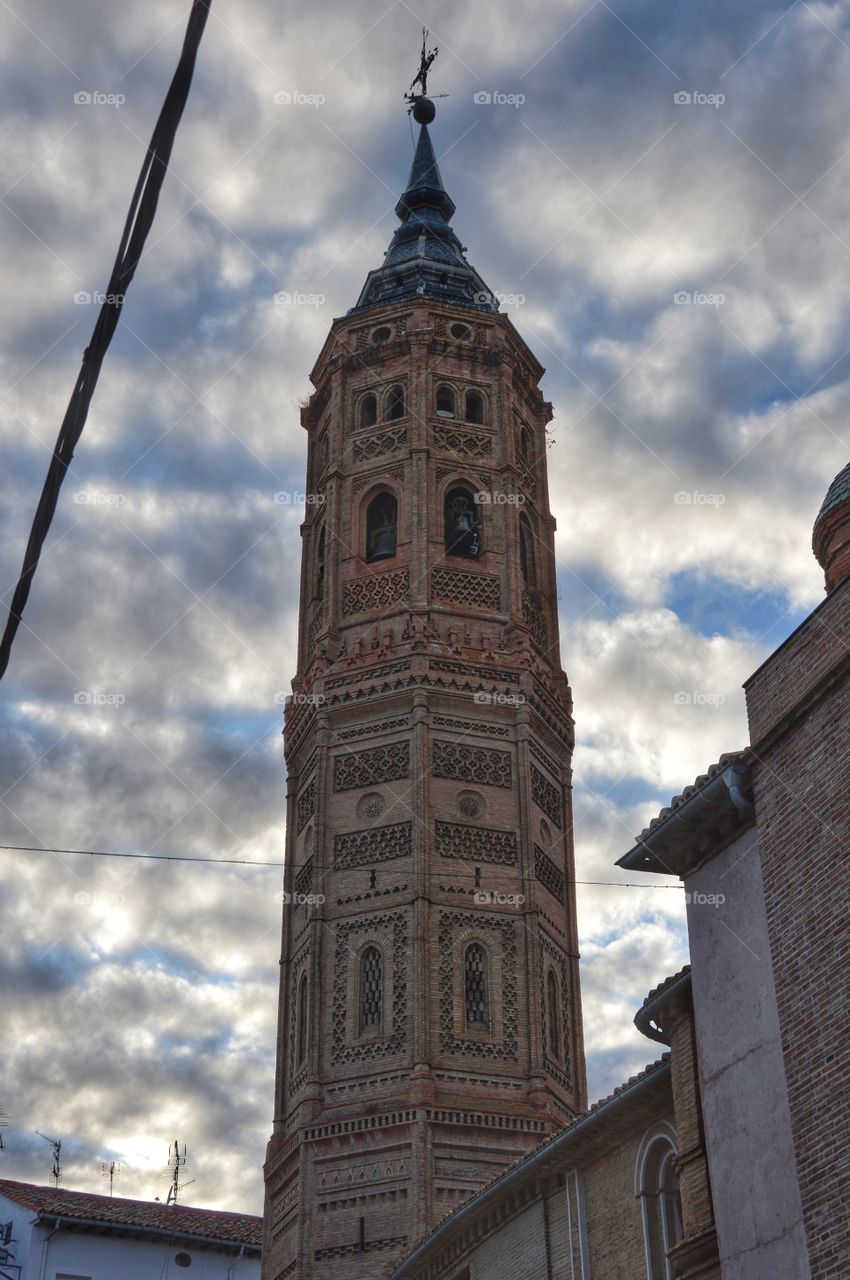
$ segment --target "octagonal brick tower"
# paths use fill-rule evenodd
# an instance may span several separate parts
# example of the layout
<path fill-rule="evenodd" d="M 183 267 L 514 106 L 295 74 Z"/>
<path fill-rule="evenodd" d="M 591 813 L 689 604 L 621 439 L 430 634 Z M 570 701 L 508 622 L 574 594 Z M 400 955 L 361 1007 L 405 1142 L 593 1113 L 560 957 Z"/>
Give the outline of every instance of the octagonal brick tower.
<path fill-rule="evenodd" d="M 575 918 L 570 778 L 573 727 L 569 685 L 560 664 L 552 519 L 547 493 L 546 430 L 552 412 L 537 386 L 544 371 L 471 265 L 449 223 L 455 208 L 443 186 L 427 127 L 422 125 L 407 189 L 396 207 L 400 222 L 381 268 L 371 272 L 356 307 L 334 323 L 312 373 L 314 392 L 301 417 L 308 436 L 307 509 L 303 535 L 298 664 L 284 729 L 288 785 L 278 1056 L 274 1132 L 267 1151 L 264 1275 L 268 1280 L 378 1280 L 438 1220 L 587 1106 Z"/>

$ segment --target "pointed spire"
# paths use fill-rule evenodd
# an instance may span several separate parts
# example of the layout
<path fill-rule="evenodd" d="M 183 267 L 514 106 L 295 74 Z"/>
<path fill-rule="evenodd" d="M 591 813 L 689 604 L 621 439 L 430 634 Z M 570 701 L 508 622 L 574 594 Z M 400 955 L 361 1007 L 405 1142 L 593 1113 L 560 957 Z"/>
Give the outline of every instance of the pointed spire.
<path fill-rule="evenodd" d="M 406 189 L 394 210 L 403 222 L 418 208 L 427 205 L 436 209 L 443 214 L 446 222 L 450 221 L 456 207 L 446 192 L 440 172 L 427 125 L 422 123 Z"/>
<path fill-rule="evenodd" d="M 465 306 L 481 311 L 498 311 L 498 305 L 492 293 L 464 256 L 464 247 L 449 224 L 456 208 L 443 183 L 427 124 L 422 121 L 406 189 L 397 204 L 395 211 L 400 220 L 381 267 L 370 272 L 357 303 L 348 314 L 422 296 Z"/>

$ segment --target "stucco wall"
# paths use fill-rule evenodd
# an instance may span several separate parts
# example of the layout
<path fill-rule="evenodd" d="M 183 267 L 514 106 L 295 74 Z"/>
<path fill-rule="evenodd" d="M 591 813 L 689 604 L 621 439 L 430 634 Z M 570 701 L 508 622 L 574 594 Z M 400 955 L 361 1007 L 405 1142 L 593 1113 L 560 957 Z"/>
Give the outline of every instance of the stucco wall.
<path fill-rule="evenodd" d="M 810 1274 L 793 1146 L 756 831 L 752 829 L 686 881 L 693 992 L 705 1130 L 723 1280 L 807 1280 Z"/>

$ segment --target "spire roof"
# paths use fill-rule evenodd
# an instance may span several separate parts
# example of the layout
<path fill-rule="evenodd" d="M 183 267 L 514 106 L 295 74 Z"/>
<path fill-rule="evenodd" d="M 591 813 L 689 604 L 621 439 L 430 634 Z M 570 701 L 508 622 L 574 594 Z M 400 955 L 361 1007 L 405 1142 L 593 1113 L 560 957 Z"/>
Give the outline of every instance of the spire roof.
<path fill-rule="evenodd" d="M 400 220 L 381 266 L 370 272 L 356 305 L 350 310 L 352 314 L 393 303 L 425 297 L 488 312 L 498 311 L 498 305 L 491 291 L 465 257 L 463 245 L 449 224 L 456 208 L 443 183 L 427 124 L 422 123 L 406 188 L 394 209 Z"/>

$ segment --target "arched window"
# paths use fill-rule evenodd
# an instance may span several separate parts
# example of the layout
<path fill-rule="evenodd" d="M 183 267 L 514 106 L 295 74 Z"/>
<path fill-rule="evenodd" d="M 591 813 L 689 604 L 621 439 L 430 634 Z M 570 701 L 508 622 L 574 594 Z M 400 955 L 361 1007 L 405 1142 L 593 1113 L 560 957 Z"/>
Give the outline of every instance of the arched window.
<path fill-rule="evenodd" d="M 465 1013 L 467 1025 L 483 1028 L 489 1027 L 489 988 L 487 954 L 481 943 L 473 942 L 466 947 L 464 954 L 464 979 Z"/>
<path fill-rule="evenodd" d="M 363 950 L 360 960 L 360 994 L 359 1013 L 360 1035 L 381 1030 L 383 1010 L 383 956 L 378 946 L 370 945 Z"/>
<path fill-rule="evenodd" d="M 323 594 L 325 574 L 326 550 L 326 542 L 325 527 L 323 523 L 320 530 L 317 544 L 316 563 L 316 595 L 320 596 Z"/>
<path fill-rule="evenodd" d="M 309 992 L 307 975 L 305 973 L 301 978 L 298 991 L 296 1033 L 296 1063 L 300 1065 L 305 1059 L 307 1054 L 308 1032 L 308 996 Z"/>
<path fill-rule="evenodd" d="M 389 340 L 392 335 L 392 331 L 390 327 L 386 325 L 381 325 L 372 332 L 371 339 L 372 343 L 379 344 Z"/>
<path fill-rule="evenodd" d="M 550 967 L 547 977 L 548 1046 L 550 1054 L 555 1060 L 560 1061 L 562 1054 L 560 1019 L 560 1006 L 558 984 L 554 971 Z"/>
<path fill-rule="evenodd" d="M 520 432 L 519 443 L 520 454 L 523 459 L 527 461 L 530 459 L 531 449 L 531 435 L 529 429 L 523 425 Z"/>
<path fill-rule="evenodd" d="M 360 427 L 368 427 L 374 425 L 377 421 L 377 398 L 372 392 L 363 397 L 360 403 L 359 422 Z"/>
<path fill-rule="evenodd" d="M 387 402 L 387 419 L 394 420 L 403 418 L 405 414 L 405 399 L 403 386 L 395 386 L 389 391 Z"/>
<path fill-rule="evenodd" d="M 397 544 L 397 501 L 392 493 L 382 492 L 372 499 L 367 509 L 366 524 L 365 558 L 368 563 L 395 557 Z"/>
<path fill-rule="evenodd" d="M 674 1280 L 676 1273 L 667 1255 L 683 1236 L 680 1189 L 675 1164 L 677 1154 L 672 1135 L 665 1129 L 645 1137 L 639 1152 L 636 1173 L 637 1191 L 641 1200 L 644 1232 L 645 1254 L 648 1280 Z"/>
<path fill-rule="evenodd" d="M 463 488 L 454 488 L 447 493 L 444 506 L 444 526 L 445 548 L 447 554 L 477 559 L 481 551 L 481 534 L 479 513 L 472 493 Z"/>
<path fill-rule="evenodd" d="M 454 390 L 450 387 L 444 385 L 437 388 L 436 395 L 436 415 L 445 418 L 454 418 L 456 414 Z"/>
<path fill-rule="evenodd" d="M 475 424 L 484 424 L 484 402 L 482 394 L 476 390 L 467 390 L 465 398 L 465 420 L 470 423 Z"/>
<path fill-rule="evenodd" d="M 534 551 L 533 536 L 531 526 L 526 516 L 521 514 L 519 521 L 519 539 L 520 565 L 523 578 L 526 584 L 530 586 L 534 584 Z"/>

